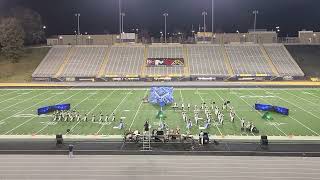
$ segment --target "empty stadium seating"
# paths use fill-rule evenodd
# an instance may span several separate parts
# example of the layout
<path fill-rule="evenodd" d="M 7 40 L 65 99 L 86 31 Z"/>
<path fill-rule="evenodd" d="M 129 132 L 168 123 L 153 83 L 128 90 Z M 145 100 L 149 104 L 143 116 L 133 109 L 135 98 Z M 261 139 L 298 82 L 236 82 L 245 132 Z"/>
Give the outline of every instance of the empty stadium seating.
<path fill-rule="evenodd" d="M 233 70 L 235 74 L 239 75 L 240 74 L 249 74 L 253 75 L 260 74 L 274 75 L 274 73 L 271 68 L 264 56 L 261 50 L 259 45 L 253 44 L 228 44 L 230 45 L 225 45 L 225 48 L 227 53 Z"/>
<path fill-rule="evenodd" d="M 264 47 L 266 50 L 270 58 L 277 69 L 277 70 L 281 76 L 287 76 L 285 75 L 294 76 L 304 76 L 304 74 L 298 65 L 285 48 L 282 44 L 265 44 Z"/>
<path fill-rule="evenodd" d="M 152 46 L 151 44 L 148 49 L 148 58 L 185 58 L 183 47 L 182 45 L 158 45 Z M 179 76 L 184 74 L 184 67 L 175 66 L 173 67 L 149 67 L 145 68 L 145 72 L 144 73 L 148 76 L 160 75 L 162 76 L 171 75 L 175 75 Z"/>
<path fill-rule="evenodd" d="M 99 71 L 100 67 L 103 62 L 107 52 L 108 48 L 107 46 L 75 46 L 71 55 L 67 61 L 68 61 L 62 72 L 59 76 L 62 77 L 96 77 Z"/>
<path fill-rule="evenodd" d="M 179 77 L 184 76 L 199 77 L 203 76 L 218 77 L 231 77 L 235 75 L 250 75 L 254 76 L 267 75 L 276 77 L 279 76 L 304 76 L 304 74 L 293 58 L 282 44 L 267 44 L 263 45 L 255 44 L 235 44 L 219 45 L 205 44 L 191 45 L 172 44 L 168 45 L 124 45 L 102 46 L 53 46 L 46 56 L 31 76 L 35 78 L 48 77 L 55 78 L 72 77 L 70 78 L 79 77 L 101 78 L 105 77 L 158 76 L 175 76 Z M 152 66 L 146 67 L 146 58 L 184 58 L 185 62 L 185 66 L 160 66 L 156 67 Z"/>
<path fill-rule="evenodd" d="M 190 74 L 193 76 L 211 76 L 209 75 L 218 76 L 228 76 L 228 71 L 226 65 L 224 61 L 223 53 L 221 50 L 221 46 L 219 45 L 187 45 L 186 48 L 187 46 L 188 59 L 191 66 L 190 67 Z"/>
<path fill-rule="evenodd" d="M 32 77 L 53 77 L 57 72 L 60 67 L 63 63 L 64 61 L 64 57 L 69 53 L 71 46 L 53 46 L 48 53 L 36 69 L 32 75 Z"/>
<path fill-rule="evenodd" d="M 144 52 L 145 46 L 114 46 L 109 49 L 111 50 L 110 51 L 108 57 L 108 61 L 104 70 L 104 74 L 108 76 L 109 75 L 127 76 L 128 75 L 132 76 L 133 75 L 140 75 L 141 73 L 141 68 L 144 63 Z"/>

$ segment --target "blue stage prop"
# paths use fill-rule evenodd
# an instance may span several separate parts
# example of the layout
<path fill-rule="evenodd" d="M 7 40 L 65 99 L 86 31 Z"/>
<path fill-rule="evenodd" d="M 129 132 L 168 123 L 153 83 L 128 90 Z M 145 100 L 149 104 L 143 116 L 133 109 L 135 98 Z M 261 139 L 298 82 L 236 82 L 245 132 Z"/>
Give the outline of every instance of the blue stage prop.
<path fill-rule="evenodd" d="M 255 108 L 256 110 L 267 111 L 271 111 L 276 112 L 283 115 L 289 115 L 289 109 L 288 109 L 284 107 L 275 106 L 266 104 L 255 104 Z"/>
<path fill-rule="evenodd" d="M 274 111 L 281 114 L 285 115 L 289 115 L 289 109 L 282 107 L 274 106 Z"/>
<path fill-rule="evenodd" d="M 173 93 L 173 87 L 152 87 L 150 91 L 149 100 L 148 98 L 149 103 L 153 104 L 157 104 L 161 107 L 166 106 L 164 105 L 170 104 L 174 102 Z"/>
<path fill-rule="evenodd" d="M 59 104 L 57 105 L 42 107 L 37 110 L 38 114 L 39 115 L 43 114 L 47 114 L 54 111 L 59 110 L 69 110 L 70 108 L 70 104 Z"/>

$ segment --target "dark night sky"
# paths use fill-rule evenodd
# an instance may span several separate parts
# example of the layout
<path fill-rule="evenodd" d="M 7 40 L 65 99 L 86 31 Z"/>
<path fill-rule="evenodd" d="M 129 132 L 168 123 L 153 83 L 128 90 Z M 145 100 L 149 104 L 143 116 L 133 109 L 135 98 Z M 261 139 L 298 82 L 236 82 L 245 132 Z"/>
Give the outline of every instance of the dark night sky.
<path fill-rule="evenodd" d="M 258 9 L 259 11 L 257 28 L 273 30 L 277 26 L 281 27 L 282 36 L 291 35 L 296 35 L 297 31 L 303 29 L 318 31 L 320 30 L 320 0 L 215 0 L 215 30 L 222 32 L 234 32 L 238 29 L 242 32 L 247 32 L 248 29 L 253 27 L 253 19 L 252 10 Z M 28 7 L 40 13 L 43 19 L 44 24 L 48 27 L 47 32 L 49 35 L 58 34 L 71 34 L 76 28 L 76 20 L 74 13 L 81 12 L 81 32 L 87 32 L 91 34 L 101 34 L 105 31 L 112 33 L 118 33 L 118 0 L 0 0 L 0 13 L 13 7 L 18 6 Z M 211 31 L 211 0 L 123 0 L 123 10 L 127 15 L 125 18 L 125 29 L 134 28 L 145 28 L 152 32 L 157 33 L 163 28 L 164 30 L 162 13 L 166 11 L 169 13 L 168 22 L 168 32 L 179 31 L 191 31 L 191 25 L 194 24 L 196 31 L 199 24 L 203 24 L 203 19 L 200 13 L 204 10 L 208 11 L 207 22 L 208 30 Z"/>

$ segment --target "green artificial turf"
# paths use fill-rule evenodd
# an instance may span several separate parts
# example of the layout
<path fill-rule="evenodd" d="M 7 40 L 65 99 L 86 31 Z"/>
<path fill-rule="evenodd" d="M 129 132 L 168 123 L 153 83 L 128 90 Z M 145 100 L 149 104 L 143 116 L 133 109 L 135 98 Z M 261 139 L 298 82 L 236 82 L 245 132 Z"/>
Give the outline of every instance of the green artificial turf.
<path fill-rule="evenodd" d="M 143 103 L 142 99 L 149 94 L 149 89 L 44 89 L 2 89 L 0 92 L 0 135 L 28 135 L 32 134 L 41 135 L 52 135 L 60 133 L 65 134 L 67 129 L 72 129 L 69 134 L 78 135 L 122 135 L 127 129 L 142 131 L 144 122 L 148 119 L 153 129 L 158 127 L 159 121 L 156 116 L 160 107 L 147 103 Z M 174 99 L 179 105 L 183 102 L 186 104 L 191 102 L 192 110 L 186 114 L 194 121 L 193 107 L 196 103 L 199 107 L 202 102 L 209 104 L 213 101 L 221 108 L 224 100 L 229 100 L 237 115 L 234 123 L 230 122 L 229 113 L 225 111 L 224 126 L 212 121 L 212 125 L 208 131 L 212 135 L 221 135 L 225 136 L 229 135 L 246 136 L 260 135 L 277 136 L 288 136 L 292 135 L 299 136 L 319 136 L 320 132 L 320 89 L 248 89 L 250 88 L 238 89 L 233 88 L 227 89 L 180 89 L 176 88 L 174 91 Z M 70 103 L 72 108 L 77 110 L 83 115 L 89 113 L 89 122 L 52 122 L 52 115 L 42 116 L 36 115 L 37 108 L 44 106 L 58 104 L 60 103 Z M 268 120 L 262 119 L 264 112 L 260 112 L 253 109 L 254 102 L 265 103 L 290 108 L 290 114 L 287 116 L 271 113 L 273 120 Z M 171 129 L 180 128 L 182 133 L 187 133 L 186 125 L 182 118 L 181 111 L 175 112 L 169 105 L 163 109 L 166 116 L 164 121 Z M 95 114 L 98 118 L 100 111 L 105 115 L 115 112 L 117 121 L 109 123 L 91 122 L 91 114 Z M 259 134 L 254 134 L 246 132 L 241 132 L 239 117 L 245 118 L 245 120 L 253 122 L 259 130 Z M 124 117 L 125 127 L 122 131 L 113 127 L 118 126 L 120 117 Z M 194 123 L 190 133 L 193 134 L 198 134 L 200 130 Z M 204 112 L 200 112 L 200 117 L 205 118 Z M 200 126 L 203 126 L 204 122 L 200 121 Z"/>

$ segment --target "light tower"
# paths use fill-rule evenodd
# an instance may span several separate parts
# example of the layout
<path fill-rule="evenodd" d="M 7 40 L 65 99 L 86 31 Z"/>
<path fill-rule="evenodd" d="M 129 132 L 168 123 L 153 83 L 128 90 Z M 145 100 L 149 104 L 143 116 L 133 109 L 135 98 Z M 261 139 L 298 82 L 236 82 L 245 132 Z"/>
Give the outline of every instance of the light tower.
<path fill-rule="evenodd" d="M 125 13 L 121 13 L 121 33 L 124 33 L 124 17 L 126 14 Z"/>
<path fill-rule="evenodd" d="M 76 18 L 77 16 L 77 26 L 76 39 L 76 44 L 78 44 L 78 37 L 80 34 L 80 13 L 76 13 L 75 16 Z"/>
<path fill-rule="evenodd" d="M 204 32 L 206 32 L 206 17 L 207 13 L 208 12 L 204 11 L 203 10 L 202 15 L 204 18 Z"/>
<path fill-rule="evenodd" d="M 121 0 L 119 0 L 119 32 L 120 44 L 122 41 L 122 36 L 121 38 L 122 30 L 122 17 L 121 12 L 122 14 L 121 10 L 122 12 L 121 7 Z"/>
<path fill-rule="evenodd" d="M 211 12 L 212 10 L 211 15 L 212 15 L 211 19 L 212 17 L 212 23 L 211 21 L 212 25 L 211 23 L 212 28 L 211 26 L 212 34 L 212 38 L 211 36 L 212 40 L 212 44 L 213 43 L 214 33 L 214 0 L 212 0 L 211 5 L 212 5 L 211 9 L 212 8 Z"/>
<path fill-rule="evenodd" d="M 254 16 L 254 41 L 256 44 L 256 28 L 257 20 L 257 16 L 259 12 L 258 10 L 254 10 L 253 12 Z"/>
<path fill-rule="evenodd" d="M 164 13 L 163 16 L 164 16 L 165 24 L 165 34 L 164 32 L 165 36 L 164 39 L 165 37 L 165 43 L 167 43 L 167 37 L 166 39 L 167 33 L 167 21 L 168 13 Z"/>

